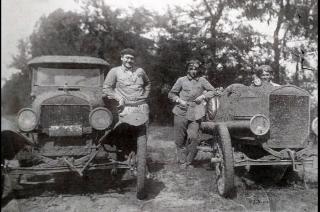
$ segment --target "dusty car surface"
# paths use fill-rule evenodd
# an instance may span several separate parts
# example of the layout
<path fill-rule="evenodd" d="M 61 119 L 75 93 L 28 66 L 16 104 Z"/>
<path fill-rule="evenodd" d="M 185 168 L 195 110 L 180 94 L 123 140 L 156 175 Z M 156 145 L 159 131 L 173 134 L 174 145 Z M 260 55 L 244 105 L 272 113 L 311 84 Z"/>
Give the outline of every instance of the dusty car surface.
<path fill-rule="evenodd" d="M 30 176 L 46 175 L 51 177 L 55 174 L 63 172 L 75 172 L 80 177 L 90 174 L 90 170 L 105 169 L 110 169 L 112 173 L 117 173 L 117 169 L 129 169 L 131 174 L 137 177 L 137 197 L 141 199 L 144 195 L 144 184 L 146 172 L 146 142 L 140 136 L 147 136 L 135 133 L 137 128 L 142 128 L 147 120 L 142 113 L 134 116 L 134 121 L 119 120 L 116 108 L 112 102 L 103 98 L 102 93 L 102 86 L 108 65 L 106 61 L 98 58 L 81 56 L 41 56 L 33 59 L 28 62 L 32 78 L 31 92 L 32 104 L 27 108 L 23 108 L 18 112 L 16 121 L 2 120 L 1 137 L 2 153 L 2 172 L 6 175 L 5 179 L 17 180 L 20 185 L 37 183 Z M 127 134 L 132 141 L 124 140 L 120 143 L 120 133 Z M 10 193 L 5 188 L 3 194 Z"/>
<path fill-rule="evenodd" d="M 234 175 L 236 167 L 269 166 L 292 166 L 294 171 L 298 165 L 305 165 L 312 162 L 311 156 L 314 154 L 309 137 L 310 133 L 318 133 L 310 131 L 310 97 L 308 92 L 293 85 L 273 86 L 269 84 L 263 84 L 260 86 L 247 86 L 240 84 L 232 84 L 223 91 L 222 95 L 217 101 L 219 108 L 216 108 L 214 120 L 202 123 L 202 130 L 207 133 L 213 135 L 213 139 L 199 147 L 200 150 L 212 152 L 211 163 L 215 167 L 217 174 L 217 186 L 219 194 L 225 197 L 232 197 L 235 193 Z"/>

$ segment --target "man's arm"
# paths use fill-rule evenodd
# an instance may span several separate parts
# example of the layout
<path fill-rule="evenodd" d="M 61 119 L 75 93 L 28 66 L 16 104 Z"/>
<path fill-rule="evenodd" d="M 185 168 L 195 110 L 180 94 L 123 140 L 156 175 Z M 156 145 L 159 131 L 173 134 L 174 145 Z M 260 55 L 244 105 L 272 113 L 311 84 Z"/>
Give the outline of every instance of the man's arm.
<path fill-rule="evenodd" d="M 182 86 L 182 83 L 180 77 L 173 86 L 171 90 L 170 90 L 168 94 L 168 98 L 173 102 L 177 102 L 177 101 L 179 98 L 179 94 L 181 90 Z"/>
<path fill-rule="evenodd" d="M 149 78 L 145 72 L 146 71 L 142 70 L 144 83 L 145 88 L 144 86 L 144 92 L 143 96 L 144 98 L 148 98 L 150 94 L 151 88 L 151 83 Z"/>
<path fill-rule="evenodd" d="M 115 100 L 119 101 L 123 98 L 116 93 L 114 89 L 116 84 L 117 77 L 116 76 L 116 69 L 111 69 L 107 75 L 103 84 L 103 96 L 111 99 L 115 99 Z"/>
<path fill-rule="evenodd" d="M 205 91 L 208 91 L 203 94 L 203 96 L 206 98 L 204 99 L 209 99 L 215 96 L 216 92 L 214 87 L 205 79 L 203 77 L 202 85 Z"/>

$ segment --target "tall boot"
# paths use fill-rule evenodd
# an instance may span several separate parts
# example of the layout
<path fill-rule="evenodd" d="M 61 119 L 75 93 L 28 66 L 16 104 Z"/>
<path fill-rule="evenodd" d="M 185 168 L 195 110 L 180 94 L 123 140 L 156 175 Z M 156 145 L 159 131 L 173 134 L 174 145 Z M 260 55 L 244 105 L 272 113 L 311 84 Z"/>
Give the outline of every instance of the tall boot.
<path fill-rule="evenodd" d="M 192 165 L 191 165 L 193 161 L 196 156 L 197 152 L 198 152 L 197 147 L 198 146 L 196 142 L 189 144 L 188 149 L 188 153 L 186 158 L 186 162 L 188 166 L 192 167 Z"/>

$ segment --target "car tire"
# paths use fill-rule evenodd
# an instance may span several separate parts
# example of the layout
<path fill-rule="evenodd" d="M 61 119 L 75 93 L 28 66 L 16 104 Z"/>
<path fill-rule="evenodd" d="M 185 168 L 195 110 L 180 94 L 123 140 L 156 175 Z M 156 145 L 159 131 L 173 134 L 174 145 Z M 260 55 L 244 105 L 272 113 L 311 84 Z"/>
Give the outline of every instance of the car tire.
<path fill-rule="evenodd" d="M 217 126 L 217 139 L 215 143 L 217 152 L 222 160 L 221 162 L 217 163 L 216 164 L 215 168 L 217 175 L 216 184 L 217 182 L 218 193 L 222 196 L 227 198 L 231 198 L 233 197 L 235 193 L 234 174 L 234 161 L 230 135 L 228 130 L 226 126 L 223 124 Z"/>
<path fill-rule="evenodd" d="M 1 199 L 5 199 L 6 198 L 12 193 L 13 189 L 11 180 L 8 174 L 4 173 L 1 173 L 1 197 L 2 195 Z"/>
<path fill-rule="evenodd" d="M 144 199 L 146 196 L 145 190 L 146 172 L 147 169 L 146 164 L 147 143 L 147 138 L 145 134 L 144 135 L 140 135 L 137 140 L 137 184 L 137 191 L 136 195 L 138 199 Z"/>

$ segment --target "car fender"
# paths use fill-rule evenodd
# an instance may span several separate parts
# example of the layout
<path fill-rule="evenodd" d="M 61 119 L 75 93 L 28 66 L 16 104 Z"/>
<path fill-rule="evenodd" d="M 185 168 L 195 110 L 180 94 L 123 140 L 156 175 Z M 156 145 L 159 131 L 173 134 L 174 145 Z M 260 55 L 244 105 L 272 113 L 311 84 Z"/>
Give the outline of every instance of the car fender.
<path fill-rule="evenodd" d="M 34 145 L 33 141 L 26 136 L 20 132 L 15 122 L 8 119 L 2 117 L 1 120 L 1 150 L 2 154 L 1 158 L 4 159 L 12 159 L 15 155 L 19 151 L 27 146 Z"/>

